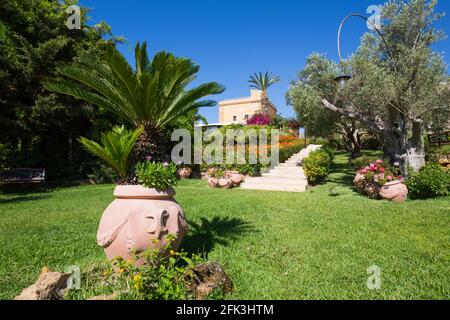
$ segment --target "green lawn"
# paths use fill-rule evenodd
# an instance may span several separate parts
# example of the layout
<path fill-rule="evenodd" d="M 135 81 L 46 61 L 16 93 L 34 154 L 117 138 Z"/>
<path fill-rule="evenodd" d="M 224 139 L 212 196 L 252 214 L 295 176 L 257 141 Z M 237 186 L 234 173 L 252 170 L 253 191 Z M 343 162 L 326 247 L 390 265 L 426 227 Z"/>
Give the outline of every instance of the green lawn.
<path fill-rule="evenodd" d="M 450 198 L 419 201 L 408 201 L 404 204 L 370 200 L 354 192 L 351 187 L 351 173 L 346 170 L 344 155 L 337 155 L 334 170 L 327 183 L 300 194 L 242 190 L 221 190 L 208 188 L 205 181 L 193 180 L 183 181 L 177 189 L 177 199 L 184 209 L 191 226 L 189 235 L 184 239 L 184 248 L 189 251 L 206 253 L 209 259 L 221 262 L 234 280 L 236 291 L 230 298 L 248 299 L 450 299 Z M 84 266 L 104 258 L 102 250 L 96 245 L 96 230 L 102 211 L 112 199 L 112 184 L 62 189 L 24 195 L 0 195 L 0 299 L 12 298 L 35 280 L 44 264 L 60 271 L 70 265 Z M 380 290 L 369 290 L 366 285 L 368 275 L 366 269 L 373 264 L 382 269 L 382 285 Z"/>

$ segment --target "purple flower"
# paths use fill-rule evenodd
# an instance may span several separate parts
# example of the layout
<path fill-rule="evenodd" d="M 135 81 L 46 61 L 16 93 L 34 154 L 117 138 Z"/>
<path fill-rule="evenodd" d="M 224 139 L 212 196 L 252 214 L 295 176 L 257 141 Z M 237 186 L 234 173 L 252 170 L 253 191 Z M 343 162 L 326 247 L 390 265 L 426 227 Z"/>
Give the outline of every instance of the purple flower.
<path fill-rule="evenodd" d="M 152 157 L 149 155 L 145 157 L 146 161 L 151 161 Z"/>
<path fill-rule="evenodd" d="M 163 162 L 163 166 L 167 167 L 168 165 L 169 167 L 169 163 L 167 162 Z"/>

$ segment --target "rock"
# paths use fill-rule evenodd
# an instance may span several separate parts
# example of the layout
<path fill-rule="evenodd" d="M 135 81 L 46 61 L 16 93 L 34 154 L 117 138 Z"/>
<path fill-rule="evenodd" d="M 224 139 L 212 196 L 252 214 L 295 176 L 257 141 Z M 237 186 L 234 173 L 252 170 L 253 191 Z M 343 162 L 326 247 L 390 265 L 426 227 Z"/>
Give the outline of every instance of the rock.
<path fill-rule="evenodd" d="M 194 294 L 196 299 L 201 300 L 211 293 L 216 290 L 220 290 L 225 293 L 231 293 L 233 290 L 233 284 L 231 280 L 220 264 L 216 262 L 207 262 L 199 265 L 195 267 L 193 271 L 194 275 L 194 283 L 191 288 L 191 289 Z"/>
<path fill-rule="evenodd" d="M 218 180 L 218 186 L 223 189 L 230 189 L 232 185 L 232 183 L 230 179 L 222 178 Z"/>
<path fill-rule="evenodd" d="M 233 173 L 232 175 L 231 173 L 230 179 L 233 185 L 235 186 L 239 186 L 241 183 L 243 179 L 241 174 L 237 173 Z"/>
<path fill-rule="evenodd" d="M 405 201 L 407 197 L 408 191 L 406 185 L 399 181 L 393 181 L 387 183 L 381 187 L 379 194 L 382 199 L 385 199 L 400 203 Z"/>
<path fill-rule="evenodd" d="M 115 300 L 117 299 L 117 295 L 115 294 L 112 294 L 108 295 L 101 295 L 92 297 L 87 300 L 98 300 L 96 301 L 105 300 Z"/>
<path fill-rule="evenodd" d="M 208 181 L 209 186 L 212 188 L 216 188 L 218 184 L 218 179 L 216 178 L 209 178 Z"/>
<path fill-rule="evenodd" d="M 14 299 L 17 300 L 45 300 L 62 299 L 64 293 L 67 286 L 67 281 L 70 275 L 71 274 L 66 273 L 54 272 L 47 272 L 46 273 L 44 269 L 37 281 L 29 287 L 23 290 L 21 294 Z"/>

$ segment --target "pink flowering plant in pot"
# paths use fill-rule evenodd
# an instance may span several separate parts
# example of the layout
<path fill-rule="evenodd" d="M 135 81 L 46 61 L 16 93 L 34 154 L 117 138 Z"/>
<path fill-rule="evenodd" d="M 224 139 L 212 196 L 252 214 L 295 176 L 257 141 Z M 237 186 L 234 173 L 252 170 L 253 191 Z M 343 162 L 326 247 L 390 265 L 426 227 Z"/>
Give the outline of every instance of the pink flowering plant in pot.
<path fill-rule="evenodd" d="M 380 199 L 378 198 L 393 200 L 393 201 L 402 202 L 406 200 L 407 192 L 406 186 L 403 182 L 403 178 L 400 174 L 399 163 L 394 163 L 394 167 L 387 164 L 381 159 L 377 159 L 377 160 L 357 170 L 354 181 L 357 191 L 365 194 L 374 199 Z"/>

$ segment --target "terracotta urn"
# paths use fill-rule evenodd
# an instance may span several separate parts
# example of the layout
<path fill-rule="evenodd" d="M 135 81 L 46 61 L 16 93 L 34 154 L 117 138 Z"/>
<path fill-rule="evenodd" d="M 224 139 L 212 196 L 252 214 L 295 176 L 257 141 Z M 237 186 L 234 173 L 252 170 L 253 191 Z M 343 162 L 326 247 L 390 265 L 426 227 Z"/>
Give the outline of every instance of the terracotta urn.
<path fill-rule="evenodd" d="M 408 190 L 405 184 L 400 181 L 393 181 L 387 183 L 382 186 L 379 193 L 381 198 L 383 199 L 387 199 L 392 201 L 401 203 L 405 201 L 406 201 L 407 196 L 408 194 Z"/>
<path fill-rule="evenodd" d="M 179 169 L 178 169 L 177 173 L 181 179 L 189 179 L 190 176 L 192 172 L 192 169 L 188 167 L 183 167 Z"/>
<path fill-rule="evenodd" d="M 171 250 L 177 250 L 188 228 L 183 211 L 174 198 L 175 193 L 174 189 L 160 190 L 152 189 L 139 185 L 118 185 L 114 191 L 115 200 L 106 208 L 100 221 L 97 237 L 98 244 L 104 248 L 106 255 L 109 260 L 120 257 L 128 261 L 148 249 L 160 249 L 167 245 L 167 238 L 169 234 L 173 235 L 177 238 L 172 244 Z M 137 265 L 141 265 L 144 261 L 138 258 Z"/>

